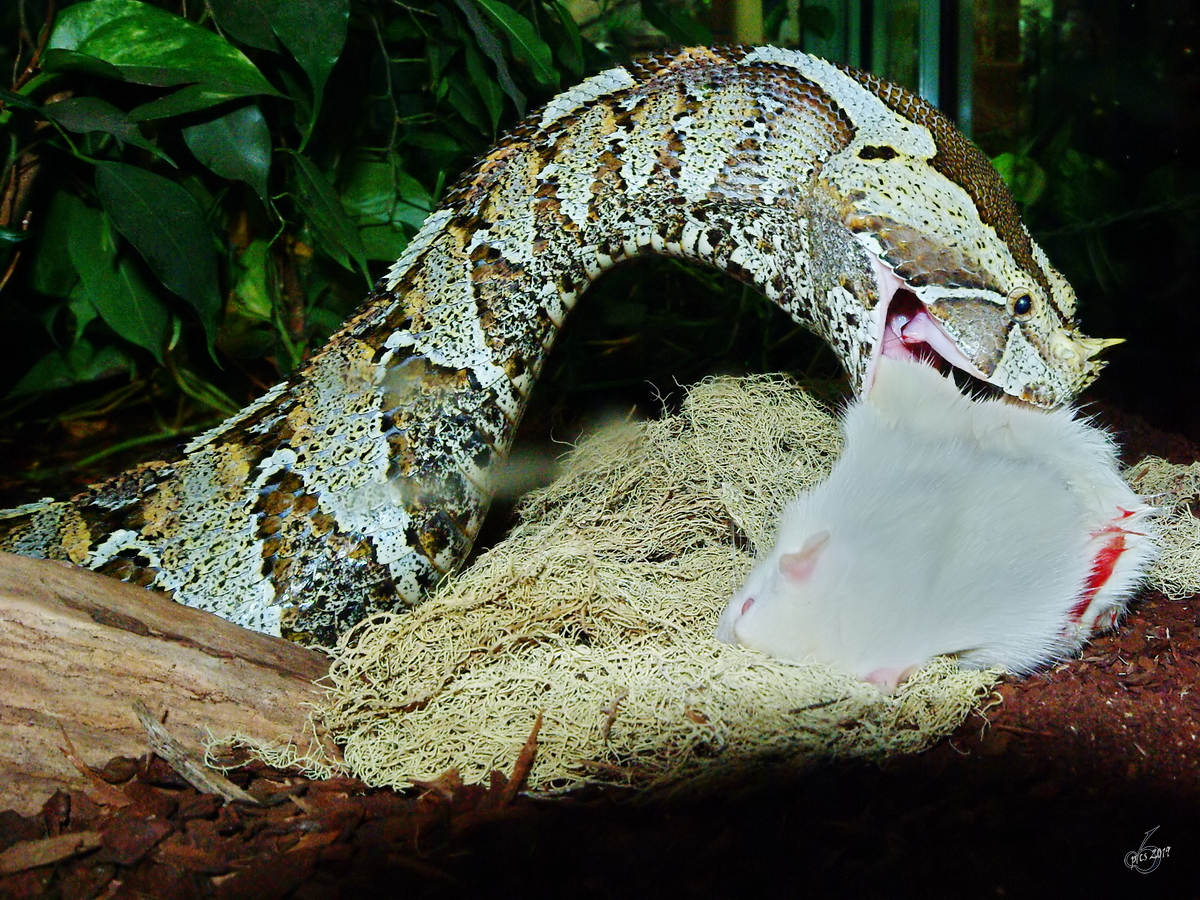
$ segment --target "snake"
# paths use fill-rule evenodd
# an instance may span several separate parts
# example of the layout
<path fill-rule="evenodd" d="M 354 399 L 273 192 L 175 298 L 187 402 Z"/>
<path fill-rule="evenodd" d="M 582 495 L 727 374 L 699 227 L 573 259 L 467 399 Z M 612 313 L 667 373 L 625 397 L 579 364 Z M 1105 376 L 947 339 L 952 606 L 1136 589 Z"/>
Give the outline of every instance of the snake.
<path fill-rule="evenodd" d="M 869 390 L 880 357 L 932 356 L 1028 404 L 1052 409 L 1072 400 L 1103 367 L 1096 354 L 1114 341 L 1084 337 L 1076 327 L 1076 295 L 1022 224 L 1016 203 L 987 157 L 932 105 L 892 82 L 794 50 L 767 47 L 691 47 L 608 69 L 559 94 L 512 129 L 453 186 L 359 308 L 301 368 L 224 422 L 192 439 L 175 456 L 135 467 L 63 500 L 43 499 L 0 514 L 0 550 L 62 560 L 153 589 L 251 629 L 310 644 L 330 644 L 369 615 L 415 604 L 462 563 L 479 530 L 532 386 L 568 313 L 596 278 L 622 261 L 657 253 L 714 268 L 755 289 L 832 346 L 858 395 Z"/>

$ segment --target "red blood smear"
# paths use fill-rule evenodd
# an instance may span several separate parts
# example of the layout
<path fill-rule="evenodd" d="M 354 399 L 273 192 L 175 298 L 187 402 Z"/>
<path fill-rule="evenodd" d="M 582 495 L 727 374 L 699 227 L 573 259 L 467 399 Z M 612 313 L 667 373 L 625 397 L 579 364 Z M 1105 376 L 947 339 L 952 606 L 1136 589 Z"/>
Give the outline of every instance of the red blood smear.
<path fill-rule="evenodd" d="M 1118 560 L 1125 549 L 1125 532 L 1115 526 L 1098 533 L 1112 532 L 1112 536 L 1095 557 L 1092 569 L 1080 599 L 1068 614 L 1072 621 L 1079 621 L 1099 590 L 1111 578 Z"/>

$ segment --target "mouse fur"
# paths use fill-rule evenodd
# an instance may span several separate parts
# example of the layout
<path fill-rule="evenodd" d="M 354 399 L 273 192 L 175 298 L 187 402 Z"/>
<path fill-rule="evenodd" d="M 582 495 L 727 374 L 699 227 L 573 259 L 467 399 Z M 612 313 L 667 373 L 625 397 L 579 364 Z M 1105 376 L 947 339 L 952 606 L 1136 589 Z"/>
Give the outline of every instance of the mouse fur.
<path fill-rule="evenodd" d="M 933 656 L 952 654 L 971 667 L 999 666 L 1023 674 L 1075 653 L 1092 634 L 1115 625 L 1154 554 L 1150 507 L 1121 480 L 1113 439 L 1069 409 L 1046 411 L 999 399 L 971 399 L 932 367 L 913 360 L 884 359 L 868 398 L 854 402 L 843 415 L 844 452 L 826 481 L 792 500 L 781 514 L 773 547 L 763 556 L 723 611 L 716 636 L 780 658 L 834 665 L 890 691 Z"/>

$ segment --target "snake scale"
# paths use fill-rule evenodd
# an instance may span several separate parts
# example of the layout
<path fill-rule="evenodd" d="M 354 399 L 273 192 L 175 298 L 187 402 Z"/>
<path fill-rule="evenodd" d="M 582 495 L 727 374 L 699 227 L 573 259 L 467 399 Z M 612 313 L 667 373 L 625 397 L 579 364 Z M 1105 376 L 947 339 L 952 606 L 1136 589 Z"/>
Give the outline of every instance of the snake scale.
<path fill-rule="evenodd" d="M 1032 405 L 1052 407 L 1071 400 L 1100 370 L 1095 354 L 1110 342 L 1082 337 L 1074 326 L 1075 294 L 1022 226 L 1014 202 L 984 155 L 929 104 L 893 84 L 801 53 L 773 47 L 690 48 L 606 71 L 557 96 L 509 133 L 458 182 L 361 307 L 302 369 L 217 427 L 193 439 L 175 459 L 142 465 L 63 501 L 43 500 L 0 515 L 0 549 L 65 560 L 157 590 L 251 628 L 307 642 L 327 643 L 372 612 L 415 602 L 465 558 L 490 501 L 489 468 L 505 455 L 540 367 L 565 317 L 591 280 L 622 260 L 656 252 L 707 264 L 751 285 L 834 346 L 858 392 L 868 388 L 878 356 L 932 353 Z"/>

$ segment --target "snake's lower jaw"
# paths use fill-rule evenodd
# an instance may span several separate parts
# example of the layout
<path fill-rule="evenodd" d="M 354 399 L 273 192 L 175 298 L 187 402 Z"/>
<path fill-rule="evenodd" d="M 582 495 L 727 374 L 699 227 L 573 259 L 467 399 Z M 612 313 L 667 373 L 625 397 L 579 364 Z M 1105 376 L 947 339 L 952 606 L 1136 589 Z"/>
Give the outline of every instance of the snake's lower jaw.
<path fill-rule="evenodd" d="M 1094 357 L 1104 348 L 1122 342 L 1122 339 L 1097 339 L 1085 338 L 1072 331 L 1055 333 L 1051 342 L 1052 352 L 1049 356 L 1034 353 L 1032 345 L 1025 344 L 1023 353 L 1010 353 L 1004 364 L 998 368 L 991 381 L 1007 393 L 1033 405 L 1045 408 L 1054 408 L 1071 402 L 1097 378 L 1106 363 Z M 1069 348 L 1069 352 L 1063 352 L 1063 348 Z"/>
<path fill-rule="evenodd" d="M 926 307 L 930 318 L 952 341 L 958 352 L 971 363 L 966 365 L 933 346 L 951 364 L 1013 397 L 1039 407 L 1054 408 L 1070 402 L 1098 376 L 1106 363 L 1096 357 L 1106 348 L 1122 343 L 1124 339 L 1104 339 L 1085 337 L 1072 327 L 1026 329 L 995 303 L 972 298 L 949 298 L 935 301 Z"/>

